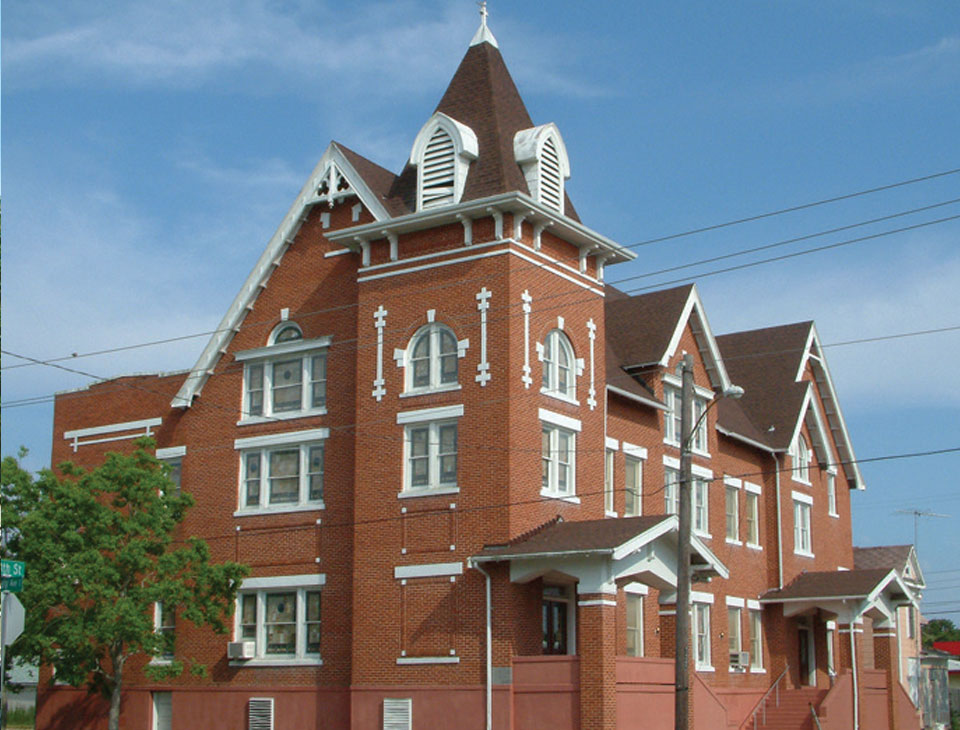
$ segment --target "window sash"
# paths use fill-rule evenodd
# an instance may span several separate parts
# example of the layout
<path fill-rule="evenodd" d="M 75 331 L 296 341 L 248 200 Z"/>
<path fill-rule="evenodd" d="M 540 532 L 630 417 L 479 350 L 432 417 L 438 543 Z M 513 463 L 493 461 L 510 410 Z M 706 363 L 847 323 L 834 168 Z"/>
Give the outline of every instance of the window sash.
<path fill-rule="evenodd" d="M 405 489 L 411 491 L 455 487 L 457 482 L 458 462 L 458 427 L 456 421 L 441 421 L 407 426 L 405 432 L 406 464 Z"/>
<path fill-rule="evenodd" d="M 827 488 L 828 506 L 829 514 L 834 515 L 838 514 L 837 513 L 836 475 L 828 472 L 827 475 Z"/>
<path fill-rule="evenodd" d="M 749 610 L 749 616 L 750 638 L 750 667 L 759 669 L 763 667 L 762 644 L 762 616 L 760 610 Z"/>
<path fill-rule="evenodd" d="M 605 511 L 611 513 L 615 511 L 614 488 L 614 479 L 615 451 L 608 449 L 605 452 L 605 468 L 604 491 L 604 497 Z"/>
<path fill-rule="evenodd" d="M 293 658 L 319 658 L 321 646 L 321 591 L 315 588 L 280 588 L 241 592 L 238 597 L 236 639 L 256 642 L 256 658 L 276 659 Z"/>
<path fill-rule="evenodd" d="M 639 516 L 642 512 L 642 460 L 630 457 L 626 457 L 625 462 L 625 509 L 624 514 L 627 516 Z"/>
<path fill-rule="evenodd" d="M 156 602 L 155 607 L 154 619 L 155 631 L 161 638 L 161 650 L 156 658 L 166 661 L 172 660 L 174 656 L 176 622 L 175 611 L 167 606 L 162 602 Z"/>
<path fill-rule="evenodd" d="M 626 652 L 628 656 L 643 657 L 643 596 L 631 593 L 626 593 Z"/>
<path fill-rule="evenodd" d="M 812 551 L 810 528 L 810 505 L 802 502 L 794 501 L 794 507 L 795 529 L 795 549 L 800 552 L 811 553 Z"/>
<path fill-rule="evenodd" d="M 324 476 L 325 443 L 316 441 L 297 445 L 249 450 L 241 452 L 241 510 L 265 510 L 304 505 L 322 505 Z"/>
<path fill-rule="evenodd" d="M 326 407 L 327 383 L 327 353 L 314 351 L 297 356 L 261 360 L 245 364 L 244 391 L 244 411 L 242 418 L 266 416 L 277 414 L 292 414 L 302 411 L 321 410 Z"/>
<path fill-rule="evenodd" d="M 747 493 L 746 498 L 747 502 L 746 507 L 746 521 L 747 543 L 755 545 L 759 545 L 759 495 L 752 493 Z"/>
<path fill-rule="evenodd" d="M 698 667 L 706 667 L 711 666 L 710 627 L 710 621 L 709 604 L 693 603 L 693 628 L 695 639 L 696 662 Z"/>
<path fill-rule="evenodd" d="M 693 529 L 698 532 L 706 534 L 709 533 L 709 523 L 708 484 L 705 480 L 694 479 L 692 492 L 693 506 Z"/>
<path fill-rule="evenodd" d="M 408 348 L 407 373 L 407 391 L 427 390 L 458 383 L 459 347 L 455 334 L 445 326 L 438 324 L 431 324 L 421 330 L 415 335 Z"/>
<path fill-rule="evenodd" d="M 664 488 L 665 514 L 679 514 L 679 471 L 670 467 L 664 467 Z"/>
<path fill-rule="evenodd" d="M 739 539 L 739 490 L 734 487 L 726 487 L 726 536 L 728 539 L 735 540 Z"/>
<path fill-rule="evenodd" d="M 542 424 L 542 452 L 541 456 L 542 476 L 541 484 L 543 492 L 565 496 L 573 495 L 575 491 L 575 449 L 576 437 L 575 433 L 552 425 Z"/>
<path fill-rule="evenodd" d="M 575 375 L 574 370 L 575 360 L 572 348 L 565 334 L 559 330 L 551 330 L 545 339 L 542 358 L 543 362 L 543 388 L 545 392 L 569 398 L 575 398 Z"/>
<path fill-rule="evenodd" d="M 728 607 L 728 632 L 729 651 L 731 654 L 740 652 L 742 647 L 741 640 L 741 609 L 738 607 Z"/>

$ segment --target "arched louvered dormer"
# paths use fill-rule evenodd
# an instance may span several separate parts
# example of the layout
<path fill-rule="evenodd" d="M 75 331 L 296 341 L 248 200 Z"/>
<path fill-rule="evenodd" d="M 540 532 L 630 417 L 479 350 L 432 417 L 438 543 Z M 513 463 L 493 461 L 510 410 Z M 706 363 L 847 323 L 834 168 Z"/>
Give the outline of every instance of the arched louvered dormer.
<path fill-rule="evenodd" d="M 478 146 L 475 133 L 468 127 L 437 111 L 418 133 L 411 152 L 410 163 L 417 167 L 417 210 L 421 210 L 459 203 L 462 196 L 470 161 L 477 158 Z"/>
<path fill-rule="evenodd" d="M 531 196 L 540 203 L 559 212 L 564 214 L 564 191 L 565 179 L 570 177 L 570 166 L 566 149 L 556 124 L 550 123 L 517 132 L 514 138 L 514 151 L 516 160 L 523 170 Z"/>

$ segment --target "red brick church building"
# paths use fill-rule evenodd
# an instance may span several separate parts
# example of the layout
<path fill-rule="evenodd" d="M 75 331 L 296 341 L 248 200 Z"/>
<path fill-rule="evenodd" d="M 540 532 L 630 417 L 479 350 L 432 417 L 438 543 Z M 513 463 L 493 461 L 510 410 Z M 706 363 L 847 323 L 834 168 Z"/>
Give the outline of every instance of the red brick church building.
<path fill-rule="evenodd" d="M 232 635 L 222 637 L 177 620 L 176 607 L 157 607 L 157 629 L 175 632 L 175 651 L 207 663 L 209 675 L 153 683 L 140 670 L 150 657 L 131 667 L 122 710 L 125 727 L 162 728 L 663 728 L 672 727 L 677 567 L 680 361 L 687 352 L 695 359 L 695 416 L 706 414 L 693 434 L 692 711 L 696 728 L 809 727 L 811 704 L 823 728 L 917 728 L 920 720 L 897 678 L 896 608 L 915 599 L 893 569 L 854 569 L 849 495 L 864 486 L 817 331 L 811 322 L 716 336 L 694 285 L 632 297 L 604 283 L 605 269 L 638 254 L 582 223 L 564 187 L 572 165 L 558 125 L 533 123 L 484 21 L 437 106 L 417 135 L 405 167 L 396 175 L 338 143 L 330 143 L 192 369 L 183 372 L 123 377 L 56 397 L 53 458 L 92 466 L 147 433 L 195 503 L 182 529 L 207 541 L 215 557 L 248 563 L 252 571 L 240 589 Z M 82 691 L 55 684 L 41 687 L 37 727 L 106 727 L 106 712 Z M 736 385 L 746 390 L 741 400 L 719 399 Z"/>

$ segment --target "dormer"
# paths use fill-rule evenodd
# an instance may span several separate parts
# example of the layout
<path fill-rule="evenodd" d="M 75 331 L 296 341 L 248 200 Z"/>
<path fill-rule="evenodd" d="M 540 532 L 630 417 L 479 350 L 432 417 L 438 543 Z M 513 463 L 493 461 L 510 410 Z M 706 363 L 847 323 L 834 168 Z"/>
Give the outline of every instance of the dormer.
<path fill-rule="evenodd" d="M 564 182 L 570 175 L 570 166 L 566 148 L 557 126 L 553 122 L 543 125 L 518 131 L 514 137 L 514 153 L 516 161 L 522 168 L 531 196 L 538 202 L 563 214 L 565 197 Z"/>
<path fill-rule="evenodd" d="M 417 167 L 417 211 L 459 203 L 462 196 L 470 163 L 478 157 L 478 144 L 476 135 L 471 128 L 440 112 L 436 112 L 422 128 L 415 139 L 409 163 Z"/>

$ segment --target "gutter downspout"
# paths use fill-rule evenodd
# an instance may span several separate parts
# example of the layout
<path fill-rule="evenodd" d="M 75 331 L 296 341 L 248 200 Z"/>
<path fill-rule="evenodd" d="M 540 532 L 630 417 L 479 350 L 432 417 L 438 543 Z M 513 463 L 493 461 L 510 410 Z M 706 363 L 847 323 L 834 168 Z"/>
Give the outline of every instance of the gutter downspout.
<path fill-rule="evenodd" d="M 486 679 L 485 694 L 486 716 L 486 730 L 492 730 L 492 656 L 491 599 L 491 577 L 474 559 L 468 559 L 468 566 L 477 570 L 485 576 L 485 613 L 486 635 Z"/>
<path fill-rule="evenodd" d="M 782 589 L 784 585 L 783 552 L 782 525 L 782 517 L 780 471 L 780 460 L 776 453 L 772 454 L 775 464 L 775 480 L 776 502 L 777 532 L 778 574 L 778 589 Z"/>

